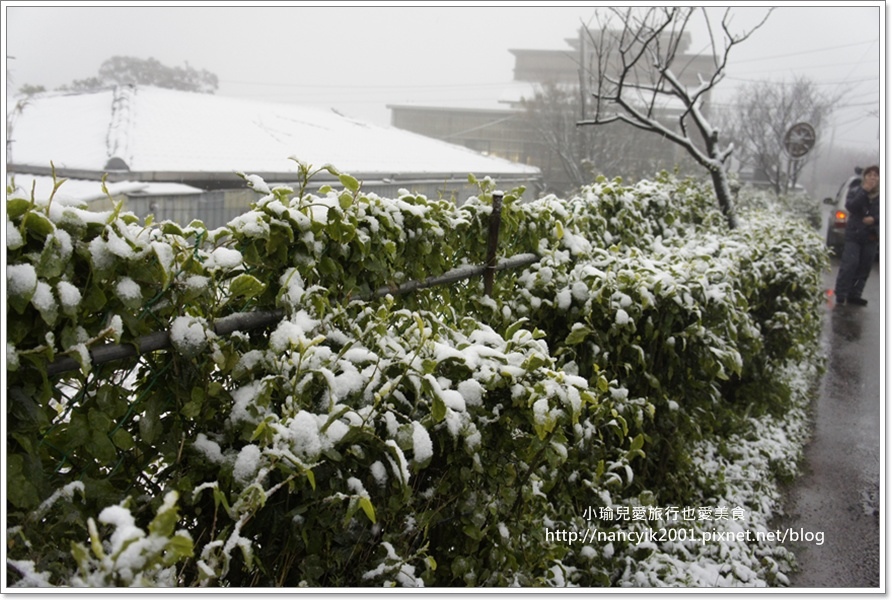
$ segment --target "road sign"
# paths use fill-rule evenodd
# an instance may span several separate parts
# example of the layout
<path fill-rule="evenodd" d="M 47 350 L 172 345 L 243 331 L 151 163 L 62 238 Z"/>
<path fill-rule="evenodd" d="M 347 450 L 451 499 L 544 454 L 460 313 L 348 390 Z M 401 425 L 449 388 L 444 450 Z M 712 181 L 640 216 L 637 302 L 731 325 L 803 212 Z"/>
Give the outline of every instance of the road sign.
<path fill-rule="evenodd" d="M 816 135 L 813 128 L 809 123 L 801 122 L 791 126 L 785 135 L 784 142 L 784 148 L 787 154 L 792 158 L 798 159 L 806 155 L 814 146 L 816 139 Z"/>

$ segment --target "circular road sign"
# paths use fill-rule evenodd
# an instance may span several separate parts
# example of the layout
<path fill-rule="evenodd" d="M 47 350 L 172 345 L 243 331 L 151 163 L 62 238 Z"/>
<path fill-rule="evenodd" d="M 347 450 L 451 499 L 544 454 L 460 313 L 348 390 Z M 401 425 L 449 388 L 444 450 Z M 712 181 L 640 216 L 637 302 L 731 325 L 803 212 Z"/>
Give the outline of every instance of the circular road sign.
<path fill-rule="evenodd" d="M 785 135 L 784 142 L 784 147 L 789 156 L 793 158 L 800 158 L 806 155 L 814 146 L 816 139 L 815 131 L 811 125 L 804 122 L 800 122 L 791 126 Z"/>

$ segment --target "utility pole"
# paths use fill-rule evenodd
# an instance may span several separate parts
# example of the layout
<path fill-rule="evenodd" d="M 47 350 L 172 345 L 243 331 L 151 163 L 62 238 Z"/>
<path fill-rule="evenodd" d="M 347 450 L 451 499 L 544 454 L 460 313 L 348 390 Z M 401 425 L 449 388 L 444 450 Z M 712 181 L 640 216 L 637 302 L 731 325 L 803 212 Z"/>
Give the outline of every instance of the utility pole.
<path fill-rule="evenodd" d="M 588 76 L 586 62 L 587 29 L 584 25 L 580 25 L 579 32 L 579 79 L 580 101 L 580 121 L 585 121 L 587 112 L 588 84 Z M 586 159 L 589 155 L 589 134 L 584 127 L 576 126 L 576 139 L 578 147 L 577 156 L 580 162 Z"/>
<path fill-rule="evenodd" d="M 586 54 L 585 47 L 586 43 L 585 38 L 585 27 L 580 25 L 579 34 L 579 67 L 580 103 L 581 110 L 580 119 L 584 120 L 586 116 L 587 97 L 588 93 L 586 82 L 586 63 L 585 58 Z"/>

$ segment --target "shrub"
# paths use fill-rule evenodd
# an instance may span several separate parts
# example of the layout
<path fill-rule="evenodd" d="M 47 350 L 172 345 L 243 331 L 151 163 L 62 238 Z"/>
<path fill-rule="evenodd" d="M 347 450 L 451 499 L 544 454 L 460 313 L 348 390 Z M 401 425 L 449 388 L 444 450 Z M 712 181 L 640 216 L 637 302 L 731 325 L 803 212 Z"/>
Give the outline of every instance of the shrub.
<path fill-rule="evenodd" d="M 794 363 L 818 370 L 819 272 L 826 262 L 823 246 L 804 228 L 774 227 L 769 214 L 729 232 L 702 185 L 665 176 L 630 187 L 600 179 L 573 198 L 521 202 L 523 189 L 504 194 L 501 255 L 535 252 L 541 260 L 519 271 L 501 273 L 489 298 L 478 280 L 401 295 L 378 291 L 482 261 L 494 187 L 488 179 L 462 206 L 405 193 L 392 200 L 365 193 L 351 176 L 340 174 L 342 189 L 323 188 L 315 195 L 245 177 L 260 197 L 252 209 L 220 229 L 140 220 L 120 209 L 99 214 L 51 199 L 8 197 L 7 480 L 9 574 L 17 585 L 414 586 L 629 585 L 629 565 L 669 559 L 679 546 L 575 545 L 547 533 L 645 526 L 581 516 L 588 507 L 651 507 L 751 499 L 723 480 L 724 462 L 745 449 L 755 427 L 796 431 L 801 423 L 783 420 L 806 400 L 788 371 Z M 780 563 L 789 559 L 764 544 L 738 548 L 748 572 L 722 575 L 732 582 L 783 581 Z M 107 342 L 161 348 L 108 363 L 97 361 Z M 277 317 L 258 327 L 219 332 L 215 323 L 265 311 Z M 697 579 L 661 565 L 639 584 L 697 584 Z M 751 475 L 768 481 L 791 451 L 775 447 L 772 464 L 757 463 Z M 770 517 L 764 505 L 744 507 L 756 521 Z M 58 360 L 68 357 L 79 368 L 60 372 Z"/>

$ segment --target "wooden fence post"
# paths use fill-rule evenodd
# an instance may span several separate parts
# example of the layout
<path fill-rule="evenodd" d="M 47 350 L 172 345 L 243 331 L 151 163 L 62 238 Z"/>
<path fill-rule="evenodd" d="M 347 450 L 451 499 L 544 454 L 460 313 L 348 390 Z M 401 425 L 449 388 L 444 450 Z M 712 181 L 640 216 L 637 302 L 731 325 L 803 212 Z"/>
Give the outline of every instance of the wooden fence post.
<path fill-rule="evenodd" d="M 503 198 L 503 194 L 497 192 L 493 194 L 493 204 L 489 222 L 488 235 L 487 254 L 485 263 L 486 269 L 484 276 L 484 291 L 486 296 L 490 296 L 492 292 L 493 282 L 494 278 L 500 226 L 501 220 L 501 211 Z"/>

